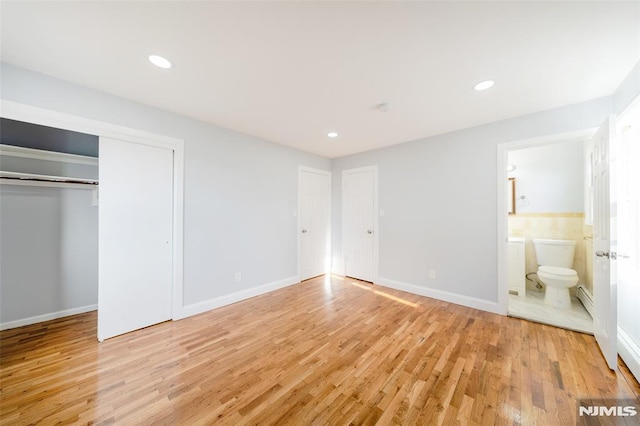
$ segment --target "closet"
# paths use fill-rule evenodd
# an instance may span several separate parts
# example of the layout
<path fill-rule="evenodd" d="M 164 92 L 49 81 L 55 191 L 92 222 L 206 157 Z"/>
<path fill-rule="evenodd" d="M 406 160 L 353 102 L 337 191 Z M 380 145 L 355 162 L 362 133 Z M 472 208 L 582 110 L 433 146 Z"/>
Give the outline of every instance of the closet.
<path fill-rule="evenodd" d="M 0 162 L 0 328 L 6 329 L 97 309 L 97 337 L 100 341 L 161 322 L 185 316 L 183 301 L 183 227 L 184 140 L 8 101 L 2 101 Z"/>
<path fill-rule="evenodd" d="M 0 329 L 6 329 L 98 309 L 98 136 L 89 135 L 2 118 L 0 122 Z"/>

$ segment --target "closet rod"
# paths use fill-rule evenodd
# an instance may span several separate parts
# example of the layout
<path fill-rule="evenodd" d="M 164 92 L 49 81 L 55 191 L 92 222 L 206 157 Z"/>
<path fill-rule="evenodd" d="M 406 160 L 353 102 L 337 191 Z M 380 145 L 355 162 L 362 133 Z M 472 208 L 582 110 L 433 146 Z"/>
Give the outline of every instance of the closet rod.
<path fill-rule="evenodd" d="M 77 178 L 46 175 L 16 172 L 0 171 L 0 178 L 4 181 L 16 181 L 51 182 L 62 184 L 66 183 L 71 184 L 98 185 L 99 180 L 93 179 Z"/>

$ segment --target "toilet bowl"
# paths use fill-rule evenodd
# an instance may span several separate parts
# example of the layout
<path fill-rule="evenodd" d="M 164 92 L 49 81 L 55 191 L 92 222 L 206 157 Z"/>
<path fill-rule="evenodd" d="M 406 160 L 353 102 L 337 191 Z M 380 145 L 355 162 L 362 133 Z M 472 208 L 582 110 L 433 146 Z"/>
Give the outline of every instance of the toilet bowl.
<path fill-rule="evenodd" d="M 548 266 L 539 266 L 537 273 L 538 277 L 546 286 L 545 290 L 544 303 L 550 306 L 562 309 L 569 309 L 571 305 L 569 289 L 578 283 L 578 276 L 575 270 L 567 268 Z"/>
<path fill-rule="evenodd" d="M 545 286 L 545 290 L 544 303 L 555 308 L 566 309 L 571 308 L 571 302 L 569 289 L 578 283 L 578 276 L 575 270 L 571 269 L 573 262 L 575 247 L 575 241 L 569 240 L 533 239 L 538 267 L 537 274 L 539 279 Z"/>

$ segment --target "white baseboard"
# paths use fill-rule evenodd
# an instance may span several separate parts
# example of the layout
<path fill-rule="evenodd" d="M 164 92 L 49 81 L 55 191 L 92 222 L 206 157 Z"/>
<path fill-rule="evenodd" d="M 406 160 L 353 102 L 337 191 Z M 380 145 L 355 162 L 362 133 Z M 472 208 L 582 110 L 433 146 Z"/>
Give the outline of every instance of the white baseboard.
<path fill-rule="evenodd" d="M 98 306 L 97 304 L 85 306 L 36 316 L 7 322 L 0 324 L 0 330 L 5 330 L 20 327 L 37 323 L 50 320 L 64 317 L 97 310 Z"/>
<path fill-rule="evenodd" d="M 266 293 L 295 284 L 300 282 L 298 275 L 281 280 L 269 283 L 248 289 L 189 305 L 183 307 L 182 311 L 175 315 L 174 313 L 174 320 L 182 319 L 194 315 L 237 302 Z"/>
<path fill-rule="evenodd" d="M 636 379 L 640 382 L 640 348 L 639 343 L 634 341 L 624 330 L 619 327 L 617 335 L 618 339 L 618 351 L 620 356 L 623 360 Z"/>
<path fill-rule="evenodd" d="M 587 311 L 593 318 L 594 313 L 593 296 L 591 293 L 584 285 L 580 284 L 577 289 L 576 293 L 576 297 L 580 300 Z"/>
<path fill-rule="evenodd" d="M 345 271 L 343 265 L 339 264 L 332 264 L 331 273 L 331 274 L 336 275 L 345 276 Z"/>
<path fill-rule="evenodd" d="M 424 287 L 412 284 L 404 283 L 380 277 L 376 280 L 376 284 L 414 294 L 452 303 L 501 315 L 498 303 L 463 295 Z"/>

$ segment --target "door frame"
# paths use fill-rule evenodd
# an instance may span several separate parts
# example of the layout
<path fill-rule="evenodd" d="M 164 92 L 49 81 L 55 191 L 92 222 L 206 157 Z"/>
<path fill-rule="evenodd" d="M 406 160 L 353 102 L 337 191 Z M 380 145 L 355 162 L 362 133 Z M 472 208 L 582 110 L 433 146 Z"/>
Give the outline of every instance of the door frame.
<path fill-rule="evenodd" d="M 507 186 L 508 174 L 507 170 L 508 164 L 508 153 L 514 150 L 565 142 L 588 139 L 595 134 L 598 127 L 593 127 L 585 129 L 543 136 L 535 138 L 499 143 L 497 147 L 497 242 L 498 314 L 507 315 L 508 311 L 508 229 L 508 213 Z"/>
<path fill-rule="evenodd" d="M 303 166 L 298 166 L 298 196 L 297 219 L 297 270 L 298 282 L 301 278 L 301 215 L 302 199 L 301 195 L 302 189 L 302 172 L 319 174 L 328 178 L 329 186 L 328 210 L 329 212 L 328 222 L 329 238 L 329 264 L 324 266 L 324 273 L 326 274 L 331 272 L 332 232 L 332 216 L 331 212 L 332 200 L 332 172 L 330 171 Z"/>
<path fill-rule="evenodd" d="M 345 180 L 345 176 L 350 173 L 355 173 L 369 171 L 373 171 L 373 245 L 373 278 L 372 276 L 373 283 L 377 283 L 379 279 L 378 267 L 379 257 L 379 214 L 378 165 L 376 165 L 362 167 L 342 170 L 341 181 L 341 243 L 342 275 L 346 274 L 345 249 L 345 233 L 343 228 L 345 221 L 345 193 L 344 188 Z"/>
<path fill-rule="evenodd" d="M 0 99 L 0 116 L 4 118 L 94 135 L 100 137 L 112 138 L 135 143 L 139 143 L 173 150 L 173 232 L 174 240 L 172 250 L 173 273 L 172 278 L 172 319 L 176 320 L 185 317 L 184 311 L 183 272 L 183 245 L 184 233 L 183 229 L 184 191 L 184 140 L 105 122 L 11 101 Z"/>

